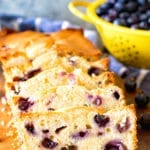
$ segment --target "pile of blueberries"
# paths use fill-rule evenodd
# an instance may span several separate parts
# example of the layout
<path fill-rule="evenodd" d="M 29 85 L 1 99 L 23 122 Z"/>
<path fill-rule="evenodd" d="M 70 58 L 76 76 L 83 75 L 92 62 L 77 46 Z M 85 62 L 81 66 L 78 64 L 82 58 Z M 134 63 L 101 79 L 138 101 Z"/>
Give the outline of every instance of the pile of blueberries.
<path fill-rule="evenodd" d="M 148 0 L 107 0 L 106 2 L 101 5 L 96 9 L 96 13 L 97 15 L 105 20 L 114 24 L 124 26 L 135 29 L 148 30 L 150 30 L 150 1 Z"/>
<path fill-rule="evenodd" d="M 138 91 L 134 99 L 135 105 L 136 105 L 138 109 L 145 109 L 149 107 L 150 101 L 150 96 L 149 96 L 141 90 L 139 93 Z M 150 112 L 148 113 L 142 114 L 138 119 L 138 124 L 141 128 L 142 129 L 146 130 L 150 130 Z M 137 91 L 137 89 L 136 80 L 133 78 L 126 78 L 125 81 L 125 88 L 127 93 L 133 93 Z"/>

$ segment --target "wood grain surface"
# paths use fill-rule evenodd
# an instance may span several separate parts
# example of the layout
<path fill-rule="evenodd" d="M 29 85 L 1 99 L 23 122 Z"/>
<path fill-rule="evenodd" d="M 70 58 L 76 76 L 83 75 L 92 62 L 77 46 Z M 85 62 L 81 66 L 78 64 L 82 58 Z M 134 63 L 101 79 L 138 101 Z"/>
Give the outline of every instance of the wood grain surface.
<path fill-rule="evenodd" d="M 15 129 L 11 126 L 7 126 L 6 124 L 9 123 L 10 118 L 11 120 L 11 115 L 9 114 L 8 116 L 8 113 L 10 110 L 8 105 L 2 105 L 0 101 L 0 133 L 0 150 L 17 150 L 18 143 L 16 139 L 16 133 Z M 150 150 L 150 131 L 146 131 L 139 129 L 138 130 L 138 150 Z M 4 79 L 1 70 L 0 75 L 0 97 L 4 96 Z M 142 114 L 148 112 L 150 112 L 150 108 L 146 109 L 139 110 L 138 108 L 137 113 L 138 117 Z M 129 99 L 131 99 L 135 96 L 133 95 L 128 95 L 126 96 L 131 98 Z M 3 124 L 3 119 L 5 122 L 5 125 L 3 125 Z M 9 132 L 14 135 L 8 135 Z M 6 111 L 3 111 L 4 110 Z"/>

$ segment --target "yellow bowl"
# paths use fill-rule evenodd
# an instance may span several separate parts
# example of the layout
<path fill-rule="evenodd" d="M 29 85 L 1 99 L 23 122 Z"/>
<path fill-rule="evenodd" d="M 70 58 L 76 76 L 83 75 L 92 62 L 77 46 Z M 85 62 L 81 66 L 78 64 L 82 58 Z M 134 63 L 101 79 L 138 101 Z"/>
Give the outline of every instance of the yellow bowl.
<path fill-rule="evenodd" d="M 103 2 L 104 4 L 105 0 L 98 0 L 98 1 L 90 3 L 91 2 L 79 1 L 74 1 L 70 2 L 68 6 L 71 12 L 76 16 L 85 21 L 93 24 L 96 28 L 100 35 L 101 35 L 103 43 L 112 55 L 125 64 L 128 65 L 141 68 L 150 68 L 150 61 L 149 63 L 150 57 L 150 31 L 138 30 L 132 29 L 125 27 L 115 25 L 104 20 L 98 16 L 97 17 L 96 11 L 97 7 L 99 7 Z M 81 12 L 77 7 L 79 7 L 80 6 L 85 7 L 86 9 L 86 13 Z"/>

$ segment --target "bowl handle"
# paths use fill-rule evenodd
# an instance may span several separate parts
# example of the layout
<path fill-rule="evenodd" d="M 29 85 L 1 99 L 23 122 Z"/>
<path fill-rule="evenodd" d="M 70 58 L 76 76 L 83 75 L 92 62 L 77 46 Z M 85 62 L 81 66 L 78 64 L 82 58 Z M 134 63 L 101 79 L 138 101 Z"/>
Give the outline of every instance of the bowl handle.
<path fill-rule="evenodd" d="M 71 12 L 76 16 L 85 21 L 89 23 L 92 23 L 89 17 L 87 16 L 89 15 L 87 15 L 79 10 L 79 9 L 76 8 L 80 6 L 87 8 L 91 3 L 90 2 L 82 1 L 73 1 L 69 3 L 68 7 Z"/>

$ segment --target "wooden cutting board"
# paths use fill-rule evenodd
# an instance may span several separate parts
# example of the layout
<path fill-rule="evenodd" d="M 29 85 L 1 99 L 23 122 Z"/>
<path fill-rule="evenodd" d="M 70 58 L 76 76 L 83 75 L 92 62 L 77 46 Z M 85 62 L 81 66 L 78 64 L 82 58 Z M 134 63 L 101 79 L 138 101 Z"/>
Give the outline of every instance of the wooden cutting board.
<path fill-rule="evenodd" d="M 7 126 L 6 123 L 10 120 L 11 116 L 6 113 L 7 112 L 9 112 L 9 107 L 6 105 L 2 105 L 0 101 L 0 134 L 0 150 L 17 150 L 17 141 L 15 137 L 16 137 L 16 131 L 11 126 Z M 150 150 L 150 131 L 148 131 L 138 130 L 138 150 Z M 2 75 L 2 72 L 0 72 L 0 97 L 4 96 L 4 79 Z M 139 115 L 148 111 L 150 111 L 150 109 L 144 110 L 137 110 L 138 114 Z M 2 121 L 5 116 L 5 125 L 3 125 Z M 12 135 L 13 132 L 15 134 L 13 135 L 8 136 L 9 131 Z M 5 112 L 4 111 L 2 110 L 5 110 Z"/>

